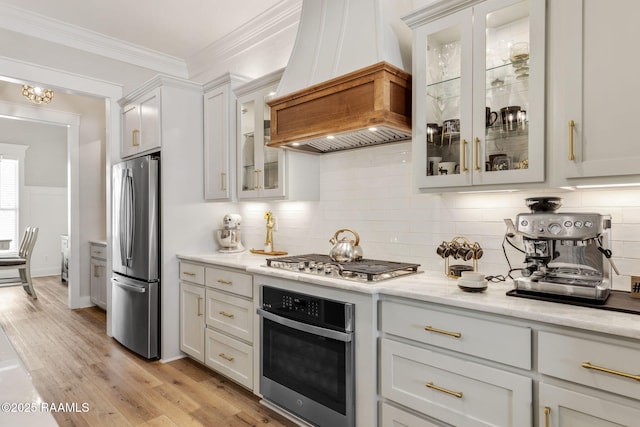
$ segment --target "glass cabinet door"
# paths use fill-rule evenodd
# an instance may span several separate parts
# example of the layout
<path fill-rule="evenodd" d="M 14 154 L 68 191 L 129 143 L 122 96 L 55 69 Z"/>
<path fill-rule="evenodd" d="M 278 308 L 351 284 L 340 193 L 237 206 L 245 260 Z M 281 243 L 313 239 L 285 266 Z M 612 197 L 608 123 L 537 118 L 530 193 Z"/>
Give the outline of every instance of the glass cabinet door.
<path fill-rule="evenodd" d="M 414 125 L 423 127 L 419 143 L 424 145 L 424 152 L 415 154 L 423 158 L 425 167 L 421 170 L 422 180 L 430 181 L 430 186 L 445 186 L 466 185 L 470 183 L 469 164 L 469 137 L 472 131 L 471 72 L 471 33 L 470 28 L 472 17 L 470 10 L 454 14 L 427 25 L 424 29 L 424 37 L 420 45 L 426 52 L 426 66 L 423 76 L 417 76 L 417 80 L 425 82 L 423 96 L 426 102 L 416 105 L 416 116 L 424 118 Z"/>
<path fill-rule="evenodd" d="M 239 117 L 238 125 L 240 130 L 238 145 L 238 156 L 239 174 L 238 181 L 240 183 L 239 198 L 282 198 L 286 193 L 283 185 L 284 167 L 284 150 L 266 146 L 270 139 L 270 108 L 266 103 L 275 96 L 277 85 L 272 85 L 267 87 L 263 87 L 238 99 Z"/>
<path fill-rule="evenodd" d="M 240 132 L 239 133 L 239 148 L 238 152 L 240 169 L 240 184 L 239 193 L 244 194 L 257 190 L 258 183 L 257 178 L 257 171 L 255 149 L 255 100 L 249 100 L 244 102 L 240 102 L 239 121 Z"/>
<path fill-rule="evenodd" d="M 543 105 L 544 93 L 544 59 L 544 12 L 532 33 L 532 15 L 537 13 L 534 7 L 538 0 L 503 1 L 488 2 L 475 7 L 474 52 L 481 52 L 474 64 L 474 99 L 478 100 L 474 107 L 474 184 L 529 182 L 543 179 L 544 125 Z M 540 31 L 542 25 L 542 39 L 536 38 Z M 535 92 L 537 99 L 531 99 Z"/>
<path fill-rule="evenodd" d="M 426 6 L 424 14 L 418 13 L 409 17 L 414 31 L 414 103 L 413 142 L 414 174 L 418 188 L 465 187 L 472 185 L 505 184 L 544 181 L 544 92 L 545 0 L 487 0 L 475 6 L 440 17 L 431 19 L 432 7 Z"/>
<path fill-rule="evenodd" d="M 263 146 L 264 168 L 264 173 L 263 177 L 265 190 L 273 190 L 278 189 L 280 185 L 279 162 L 279 155 L 282 150 L 278 148 L 268 147 L 267 144 L 270 140 L 270 108 L 267 104 L 268 101 L 274 98 L 274 91 L 269 91 L 264 97 L 263 105 L 264 105 L 263 117 L 264 141 Z"/>

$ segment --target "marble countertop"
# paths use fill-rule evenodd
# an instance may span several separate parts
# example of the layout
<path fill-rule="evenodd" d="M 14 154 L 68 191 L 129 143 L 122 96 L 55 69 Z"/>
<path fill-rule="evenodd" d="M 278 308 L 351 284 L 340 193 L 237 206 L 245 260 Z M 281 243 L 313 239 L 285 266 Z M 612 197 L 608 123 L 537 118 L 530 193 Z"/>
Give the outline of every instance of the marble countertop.
<path fill-rule="evenodd" d="M 372 284 L 282 270 L 266 267 L 266 256 L 244 252 L 237 254 L 228 254 L 178 255 L 181 260 L 214 264 L 226 267 L 245 270 L 250 273 L 259 274 L 355 292 L 393 296 L 508 316 L 516 318 L 626 337 L 640 340 L 640 315 L 630 314 L 598 309 L 507 296 L 506 292 L 514 287 L 510 282 L 496 283 L 489 283 L 487 291 L 481 292 L 465 292 L 458 287 L 456 279 L 447 278 L 441 273 L 427 272 L 393 279 Z"/>
<path fill-rule="evenodd" d="M 30 375 L 9 340 L 4 330 L 0 326 L 0 385 L 0 403 L 2 407 L 0 411 L 0 425 L 34 427 L 58 426 L 51 412 L 47 410 L 49 402 L 43 401 L 33 385 Z"/>

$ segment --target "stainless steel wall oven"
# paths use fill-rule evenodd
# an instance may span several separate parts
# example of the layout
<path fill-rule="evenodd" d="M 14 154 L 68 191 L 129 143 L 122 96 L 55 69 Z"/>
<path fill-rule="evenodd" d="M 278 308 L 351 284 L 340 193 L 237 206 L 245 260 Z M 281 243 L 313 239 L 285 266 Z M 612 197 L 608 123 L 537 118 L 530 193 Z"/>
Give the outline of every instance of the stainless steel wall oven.
<path fill-rule="evenodd" d="M 325 299 L 268 286 L 261 286 L 261 306 L 258 310 L 261 319 L 260 390 L 265 400 L 315 425 L 337 427 L 351 427 L 355 425 L 354 304 Z"/>

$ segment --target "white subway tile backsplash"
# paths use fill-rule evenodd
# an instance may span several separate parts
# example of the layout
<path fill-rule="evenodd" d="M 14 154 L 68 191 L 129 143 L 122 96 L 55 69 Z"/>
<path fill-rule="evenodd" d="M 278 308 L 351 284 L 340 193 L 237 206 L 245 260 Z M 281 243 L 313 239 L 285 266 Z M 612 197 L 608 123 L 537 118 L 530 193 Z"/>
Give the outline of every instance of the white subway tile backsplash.
<path fill-rule="evenodd" d="M 461 235 L 482 246 L 485 254 L 479 263 L 479 271 L 489 275 L 508 275 L 509 267 L 502 248 L 506 227 L 503 220 L 527 211 L 524 199 L 535 196 L 557 196 L 563 199 L 563 211 L 611 213 L 613 219 L 612 238 L 614 259 L 622 274 L 613 278 L 614 288 L 628 290 L 629 275 L 640 274 L 640 188 L 568 191 L 555 189 L 542 189 L 499 193 L 464 193 L 420 194 L 413 191 L 410 143 L 400 143 L 324 155 L 321 158 L 321 196 L 319 201 L 303 202 L 268 201 L 262 202 L 241 202 L 237 205 L 225 204 L 223 208 L 229 212 L 239 212 L 243 217 L 243 237 L 246 248 L 263 246 L 266 229 L 263 215 L 266 210 L 271 210 L 278 220 L 278 230 L 274 235 L 277 250 L 287 250 L 290 254 L 311 252 L 328 253 L 331 247 L 328 240 L 339 228 L 351 228 L 359 233 L 365 257 L 420 263 L 423 270 L 444 272 L 444 262 L 436 253 L 437 245 Z M 512 267 L 522 266 L 523 255 L 511 248 L 506 248 Z"/>

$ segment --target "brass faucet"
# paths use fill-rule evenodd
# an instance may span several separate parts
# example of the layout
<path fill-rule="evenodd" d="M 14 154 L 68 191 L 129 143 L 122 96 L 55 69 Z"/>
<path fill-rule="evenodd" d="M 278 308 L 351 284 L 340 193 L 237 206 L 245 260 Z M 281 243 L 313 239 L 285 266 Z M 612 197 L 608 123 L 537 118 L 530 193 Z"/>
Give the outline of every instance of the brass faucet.
<path fill-rule="evenodd" d="M 273 216 L 271 211 L 267 211 L 264 216 L 264 218 L 267 222 L 266 221 L 266 226 L 267 230 L 265 244 L 265 252 L 274 252 L 273 235 L 273 229 L 275 225 L 275 219 Z"/>

